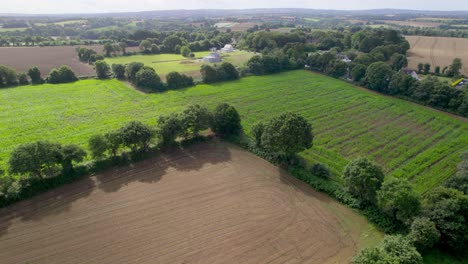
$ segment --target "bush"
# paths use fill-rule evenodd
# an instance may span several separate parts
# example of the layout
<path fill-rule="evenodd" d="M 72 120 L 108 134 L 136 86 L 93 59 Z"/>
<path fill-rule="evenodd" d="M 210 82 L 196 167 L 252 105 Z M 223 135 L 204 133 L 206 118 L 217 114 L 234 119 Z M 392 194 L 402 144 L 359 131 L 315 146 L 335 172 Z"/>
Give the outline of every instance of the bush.
<path fill-rule="evenodd" d="M 67 66 L 62 66 L 58 69 L 52 69 L 48 76 L 47 81 L 52 84 L 68 83 L 77 81 L 78 79 L 72 70 Z"/>
<path fill-rule="evenodd" d="M 357 256 L 353 258 L 352 263 L 355 264 L 372 264 L 376 263 L 387 264 L 393 263 L 404 264 L 422 264 L 423 260 L 421 256 L 417 251 L 415 247 L 404 237 L 400 235 L 394 236 L 385 236 L 384 240 L 383 247 L 375 248 L 370 248 L 362 250 Z"/>
<path fill-rule="evenodd" d="M 95 68 L 98 79 L 106 79 L 109 77 L 108 73 L 110 70 L 110 68 L 108 64 L 103 60 L 100 60 L 95 62 Z"/>
<path fill-rule="evenodd" d="M 161 91 L 163 87 L 163 85 L 160 78 L 156 73 L 154 69 L 149 67 L 143 66 L 137 73 L 135 79 L 135 83 L 138 87 L 152 91 Z"/>
<path fill-rule="evenodd" d="M 194 84 L 193 78 L 190 76 L 185 75 L 177 72 L 170 72 L 166 77 L 167 87 L 170 89 L 176 89 L 188 87 L 193 86 Z"/>
<path fill-rule="evenodd" d="M 311 166 L 310 171 L 312 174 L 321 178 L 328 179 L 330 176 L 330 172 L 327 166 L 321 163 L 316 163 Z"/>
<path fill-rule="evenodd" d="M 121 64 L 112 64 L 112 70 L 114 74 L 117 79 L 124 79 L 125 77 L 125 66 Z"/>
<path fill-rule="evenodd" d="M 42 84 L 44 81 L 41 76 L 41 73 L 38 67 L 34 67 L 28 70 L 28 74 L 31 79 L 31 83 L 34 85 L 38 84 Z"/>
<path fill-rule="evenodd" d="M 2 65 L 0 65 L 0 87 L 3 87 L 17 85 L 18 81 L 17 79 L 17 75 L 15 70 L 9 67 Z"/>
<path fill-rule="evenodd" d="M 411 226 L 411 230 L 409 234 L 409 239 L 417 249 L 421 252 L 429 250 L 439 241 L 440 237 L 440 233 L 437 229 L 434 223 L 427 218 L 423 217 L 419 218 L 416 218 L 413 222 Z"/>
<path fill-rule="evenodd" d="M 18 79 L 19 85 L 29 85 L 29 82 L 27 74 L 22 72 L 18 74 Z"/>

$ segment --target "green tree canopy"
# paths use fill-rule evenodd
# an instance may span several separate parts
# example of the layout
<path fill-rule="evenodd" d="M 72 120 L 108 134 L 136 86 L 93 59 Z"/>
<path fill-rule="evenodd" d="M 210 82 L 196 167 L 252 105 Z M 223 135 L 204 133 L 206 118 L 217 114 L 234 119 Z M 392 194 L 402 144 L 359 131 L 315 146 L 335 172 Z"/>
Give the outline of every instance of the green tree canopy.
<path fill-rule="evenodd" d="M 313 138 L 312 127 L 310 123 L 303 117 L 295 113 L 287 112 L 270 120 L 265 126 L 261 139 L 262 147 L 269 151 L 288 158 L 291 157 L 297 153 L 312 147 Z"/>
<path fill-rule="evenodd" d="M 161 143 L 166 146 L 174 144 L 177 137 L 181 136 L 183 133 L 183 124 L 180 116 L 176 113 L 171 113 L 170 115 L 166 116 L 160 116 L 158 120 L 158 133 L 161 139 Z"/>
<path fill-rule="evenodd" d="M 361 203 L 366 204 L 371 204 L 375 203 L 377 191 L 379 190 L 384 180 L 384 174 L 381 167 L 375 164 L 366 158 L 361 157 L 351 161 L 345 168 L 343 176 L 344 180 L 349 192 L 354 196 L 358 198 Z"/>
<path fill-rule="evenodd" d="M 135 152 L 139 150 L 147 150 L 150 142 L 154 135 L 154 134 L 151 128 L 138 121 L 132 121 L 121 128 L 120 131 L 121 136 L 123 145 L 131 148 Z"/>
<path fill-rule="evenodd" d="M 226 103 L 222 103 L 217 106 L 213 114 L 212 131 L 222 136 L 238 135 L 242 129 L 240 116 L 236 109 L 232 106 Z"/>
<path fill-rule="evenodd" d="M 412 218 L 419 214 L 420 208 L 421 207 L 418 195 L 414 191 L 412 187 L 408 181 L 404 179 L 396 178 L 391 178 L 383 182 L 380 190 L 377 193 L 377 197 L 379 208 L 390 216 L 399 221 L 408 224 Z"/>
<path fill-rule="evenodd" d="M 377 63 L 372 63 L 368 68 L 366 74 L 366 78 L 370 88 L 373 90 L 380 91 L 384 91 L 387 89 L 391 79 L 394 73 L 391 67 L 387 64 L 383 62 L 375 62 Z"/>
<path fill-rule="evenodd" d="M 79 162 L 83 161 L 87 154 L 85 150 L 78 146 L 73 144 L 69 144 L 71 145 L 66 145 L 61 148 L 61 152 L 62 156 L 61 159 L 62 169 L 63 173 L 69 173 L 73 172 L 73 162 Z"/>
<path fill-rule="evenodd" d="M 181 115 L 182 124 L 183 128 L 183 135 L 186 139 L 189 136 L 198 136 L 199 132 L 209 128 L 211 124 L 212 118 L 212 114 L 208 110 L 208 109 L 199 105 L 191 105 L 184 110 Z"/>
<path fill-rule="evenodd" d="M 43 178 L 47 173 L 49 171 L 59 164 L 61 160 L 61 148 L 60 144 L 48 142 L 49 141 L 39 141 L 20 145 L 14 149 L 10 155 L 9 162 L 9 169 L 11 174 L 29 175 L 36 177 Z"/>
<path fill-rule="evenodd" d="M 440 237 L 440 233 L 437 229 L 434 223 L 429 219 L 424 217 L 420 217 L 415 219 L 412 223 L 410 232 L 408 237 L 413 244 L 419 251 L 419 252 L 423 252 L 429 250 L 439 241 Z"/>
<path fill-rule="evenodd" d="M 110 68 L 108 64 L 103 60 L 100 60 L 95 62 L 95 68 L 97 76 L 100 79 L 106 79 L 109 77 L 108 74 L 109 70 L 110 72 Z"/>

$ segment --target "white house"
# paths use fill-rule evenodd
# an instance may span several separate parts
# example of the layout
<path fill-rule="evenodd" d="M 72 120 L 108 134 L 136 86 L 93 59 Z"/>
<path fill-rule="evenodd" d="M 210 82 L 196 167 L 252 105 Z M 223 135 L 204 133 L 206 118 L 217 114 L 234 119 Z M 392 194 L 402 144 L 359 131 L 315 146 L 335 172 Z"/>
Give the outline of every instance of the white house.
<path fill-rule="evenodd" d="M 225 52 L 227 53 L 234 52 L 234 49 L 232 45 L 231 44 L 227 44 L 224 46 L 225 47 L 221 49 L 221 52 Z"/>
<path fill-rule="evenodd" d="M 212 52 L 211 54 L 203 58 L 203 61 L 206 62 L 212 63 L 221 62 L 221 56 L 216 52 Z"/>
<path fill-rule="evenodd" d="M 404 73 L 409 75 L 413 77 L 414 79 L 419 80 L 420 80 L 420 79 L 416 71 L 408 69 L 403 69 L 403 71 Z"/>

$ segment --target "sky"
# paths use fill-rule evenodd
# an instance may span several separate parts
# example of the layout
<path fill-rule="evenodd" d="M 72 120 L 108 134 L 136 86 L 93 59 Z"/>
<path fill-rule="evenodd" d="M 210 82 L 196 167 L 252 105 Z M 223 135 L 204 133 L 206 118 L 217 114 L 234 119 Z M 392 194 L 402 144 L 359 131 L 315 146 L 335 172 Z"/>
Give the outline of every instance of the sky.
<path fill-rule="evenodd" d="M 65 13 L 95 13 L 118 12 L 125 12 L 159 10 L 190 9 L 237 9 L 260 8 L 301 8 L 324 9 L 353 10 L 390 8 L 399 9 L 430 10 L 455 10 L 468 9 L 467 0 L 360 0 L 171 0 L 61 0 L 0 0 L 0 13 L 56 14 Z"/>

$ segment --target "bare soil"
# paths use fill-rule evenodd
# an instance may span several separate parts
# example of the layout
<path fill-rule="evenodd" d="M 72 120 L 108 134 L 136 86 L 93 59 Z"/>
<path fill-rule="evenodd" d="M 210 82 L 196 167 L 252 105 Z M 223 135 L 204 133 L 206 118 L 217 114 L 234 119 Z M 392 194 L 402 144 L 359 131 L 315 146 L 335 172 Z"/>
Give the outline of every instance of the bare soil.
<path fill-rule="evenodd" d="M 369 227 L 365 219 L 327 196 L 317 192 L 266 161 L 226 143 L 209 142 L 196 145 L 135 164 L 131 166 L 114 169 L 94 177 L 90 177 L 0 210 L 0 259 L 2 264 L 43 263 L 81 263 L 242 263 L 347 263 L 358 250 Z"/>
<path fill-rule="evenodd" d="M 416 70 L 419 63 L 427 63 L 431 64 L 431 71 L 434 71 L 436 66 L 440 66 L 441 70 L 445 67 L 450 65 L 455 58 L 461 58 L 463 63 L 462 75 L 468 75 L 468 39 L 460 38 L 438 37 L 410 36 L 406 36 L 406 38 L 410 44 L 411 48 L 409 51 L 409 67 Z"/>
<path fill-rule="evenodd" d="M 17 70 L 17 72 L 26 72 L 31 68 L 35 66 L 39 67 L 43 77 L 45 78 L 52 69 L 65 65 L 69 66 L 74 71 L 77 76 L 83 76 L 96 75 L 93 66 L 80 62 L 77 55 L 76 48 L 79 46 L 53 46 L 51 47 L 0 47 L 0 65 L 5 65 L 13 68 Z M 90 48 L 101 54 L 103 51 L 103 45 L 94 45 L 92 46 L 81 46 L 84 47 Z M 133 48 L 128 48 L 128 51 L 134 51 L 137 49 L 132 47 Z"/>

